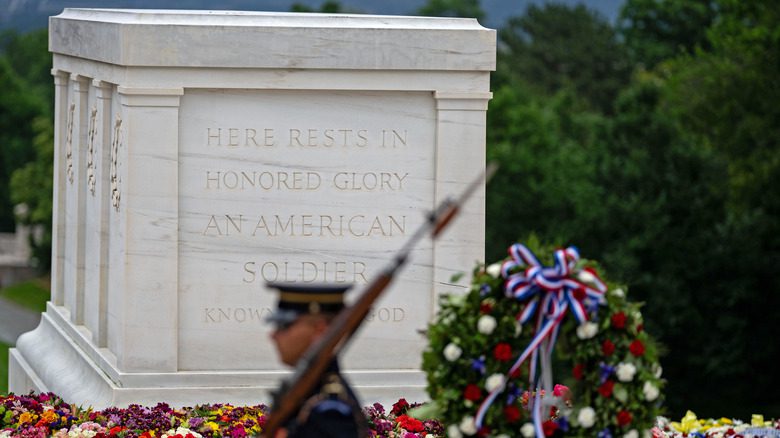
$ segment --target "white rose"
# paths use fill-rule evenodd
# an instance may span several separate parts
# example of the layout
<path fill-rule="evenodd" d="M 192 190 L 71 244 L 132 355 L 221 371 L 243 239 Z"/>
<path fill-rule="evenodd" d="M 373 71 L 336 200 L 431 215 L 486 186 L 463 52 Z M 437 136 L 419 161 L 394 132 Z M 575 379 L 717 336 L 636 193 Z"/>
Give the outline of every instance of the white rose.
<path fill-rule="evenodd" d="M 163 434 L 162 438 L 166 438 L 178 435 L 182 436 L 186 436 L 190 434 L 196 438 L 202 438 L 202 435 L 187 428 L 182 427 L 178 427 L 176 430 L 172 429 L 167 432 L 168 433 Z"/>
<path fill-rule="evenodd" d="M 632 381 L 636 373 L 637 369 L 633 364 L 629 363 L 619 363 L 616 369 L 616 374 L 619 381 L 624 382 L 628 382 Z"/>
<path fill-rule="evenodd" d="M 654 365 L 654 375 L 656 378 L 660 378 L 662 374 L 663 370 L 661 366 L 659 364 L 655 364 L 657 365 Z"/>
<path fill-rule="evenodd" d="M 595 420 L 596 414 L 594 409 L 590 407 L 584 407 L 579 411 L 578 415 L 577 420 L 581 427 L 586 428 L 590 428 L 595 424 Z"/>
<path fill-rule="evenodd" d="M 456 360 L 460 357 L 462 353 L 462 349 L 454 343 L 449 343 L 444 349 L 443 353 L 445 358 L 449 361 L 452 362 Z"/>
<path fill-rule="evenodd" d="M 433 434 L 426 434 L 424 438 L 435 438 Z"/>
<path fill-rule="evenodd" d="M 459 429 L 457 425 L 449 425 L 447 429 L 447 433 L 448 437 L 453 438 L 462 438 L 462 434 Z"/>
<path fill-rule="evenodd" d="M 504 377 L 502 374 L 497 373 L 490 376 L 486 379 L 485 387 L 487 391 L 491 392 L 496 389 L 503 386 L 505 382 Z"/>
<path fill-rule="evenodd" d="M 523 437 L 528 438 L 533 438 L 535 435 L 535 431 L 534 427 L 532 423 L 525 423 L 521 428 L 521 433 Z"/>
<path fill-rule="evenodd" d="M 495 318 L 489 315 L 484 315 L 479 318 L 477 325 L 477 328 L 480 334 L 490 335 L 495 329 L 497 325 Z"/>
<path fill-rule="evenodd" d="M 582 270 L 578 272 L 577 277 L 580 282 L 587 283 L 593 283 L 596 281 L 596 277 L 590 272 L 585 270 Z"/>
<path fill-rule="evenodd" d="M 657 399 L 660 393 L 659 388 L 654 385 L 648 381 L 644 383 L 643 392 L 647 401 L 653 401 Z"/>
<path fill-rule="evenodd" d="M 597 334 L 598 330 L 598 325 L 593 322 L 586 322 L 579 325 L 576 330 L 576 333 L 579 339 L 585 340 L 593 338 Z"/>
<path fill-rule="evenodd" d="M 495 263 L 490 265 L 486 268 L 486 272 L 490 275 L 495 278 L 498 278 L 501 274 L 501 264 L 499 263 Z"/>
<path fill-rule="evenodd" d="M 523 330 L 523 326 L 522 325 L 519 321 L 515 323 L 515 337 L 519 337 Z"/>
<path fill-rule="evenodd" d="M 462 420 L 459 426 L 460 431 L 467 435 L 472 435 L 476 434 L 477 430 L 475 422 L 474 417 L 470 416 L 465 416 Z"/>
<path fill-rule="evenodd" d="M 625 296 L 625 292 L 622 288 L 618 288 L 611 291 L 611 293 L 612 295 L 620 298 L 624 298 Z"/>
<path fill-rule="evenodd" d="M 499 435 L 498 435 L 494 438 L 510 438 L 510 436 L 506 434 L 501 434 Z"/>
<path fill-rule="evenodd" d="M 642 433 L 642 437 L 645 438 L 652 438 L 652 434 L 650 430 L 644 430 Z"/>
<path fill-rule="evenodd" d="M 628 432 L 629 433 L 624 434 L 623 438 L 639 438 L 639 434 L 637 430 L 633 429 Z"/>

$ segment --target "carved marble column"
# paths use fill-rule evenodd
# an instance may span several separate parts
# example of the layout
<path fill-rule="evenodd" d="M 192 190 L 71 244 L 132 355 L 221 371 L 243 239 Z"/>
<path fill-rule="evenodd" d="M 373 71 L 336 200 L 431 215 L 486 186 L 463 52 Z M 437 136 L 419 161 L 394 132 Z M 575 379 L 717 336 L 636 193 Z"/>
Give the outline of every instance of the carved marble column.
<path fill-rule="evenodd" d="M 460 193 L 477 174 L 469 174 L 469 169 L 484 168 L 485 161 L 486 115 L 487 105 L 493 93 L 487 92 L 475 92 L 471 93 L 436 91 L 434 95 L 437 109 L 436 146 L 436 176 L 435 199 L 436 204 L 442 202 L 446 196 Z M 473 266 L 475 262 L 484 260 L 484 242 L 480 239 L 484 236 L 485 192 L 483 188 L 476 192 L 462 208 L 456 221 L 451 224 L 441 237 L 436 240 L 434 246 L 434 294 L 449 293 L 463 293 L 470 279 L 469 272 L 462 271 L 464 266 Z M 457 282 L 450 281 L 455 274 L 466 274 Z M 438 299 L 435 295 L 433 303 L 438 303 Z"/>
<path fill-rule="evenodd" d="M 112 203 L 110 225 L 118 229 L 111 234 L 108 303 L 108 318 L 115 320 L 123 330 L 108 338 L 109 347 L 116 356 L 119 370 L 125 372 L 161 371 L 172 372 L 177 371 L 178 269 L 178 164 L 179 107 L 183 89 L 140 89 L 119 86 L 118 93 L 121 106 L 119 137 L 119 143 L 111 146 L 116 149 L 112 157 L 110 181 Z M 132 267 L 132 272 L 143 272 L 143 275 L 126 275 L 126 267 Z"/>
<path fill-rule="evenodd" d="M 72 74 L 70 79 L 72 90 L 68 111 L 65 147 L 65 206 L 66 210 L 65 221 L 64 305 L 69 314 L 71 322 L 76 325 L 82 325 L 84 321 L 84 293 L 85 219 L 86 172 L 85 164 L 89 119 L 88 97 L 90 78 L 79 75 Z"/>
<path fill-rule="evenodd" d="M 90 332 L 92 342 L 98 347 L 107 347 L 107 311 L 108 265 L 108 219 L 111 196 L 109 178 L 109 160 L 112 132 L 112 84 L 95 79 L 92 83 L 93 92 L 90 101 L 90 115 L 86 153 L 86 179 L 85 292 L 85 325 Z"/>
<path fill-rule="evenodd" d="M 64 270 L 65 254 L 64 256 L 66 230 L 65 225 L 65 192 L 66 184 L 65 141 L 68 135 L 67 130 L 69 118 L 69 110 L 68 88 L 70 73 L 52 68 L 55 86 L 54 142 L 54 160 L 53 173 L 54 177 L 52 205 L 52 255 L 51 278 L 51 302 L 59 307 L 64 304 Z"/>

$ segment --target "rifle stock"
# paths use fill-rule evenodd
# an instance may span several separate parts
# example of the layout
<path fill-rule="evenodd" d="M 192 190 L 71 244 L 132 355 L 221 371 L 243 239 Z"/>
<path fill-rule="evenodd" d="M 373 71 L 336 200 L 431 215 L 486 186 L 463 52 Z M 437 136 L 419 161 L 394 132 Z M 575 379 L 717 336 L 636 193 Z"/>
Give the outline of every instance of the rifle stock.
<path fill-rule="evenodd" d="M 341 350 L 360 326 L 374 303 L 391 282 L 396 271 L 405 264 L 411 251 L 418 241 L 430 231 L 432 238 L 436 238 L 458 213 L 462 204 L 473 194 L 483 180 L 488 182 L 498 167 L 491 163 L 480 176 L 470 183 L 457 200 L 446 199 L 429 215 L 427 222 L 413 234 L 385 270 L 371 281 L 354 304 L 342 310 L 330 324 L 327 330 L 307 351 L 296 366 L 292 375 L 284 381 L 274 396 L 271 413 L 265 425 L 263 437 L 273 438 L 286 422 L 300 407 L 315 387 L 331 361 Z"/>

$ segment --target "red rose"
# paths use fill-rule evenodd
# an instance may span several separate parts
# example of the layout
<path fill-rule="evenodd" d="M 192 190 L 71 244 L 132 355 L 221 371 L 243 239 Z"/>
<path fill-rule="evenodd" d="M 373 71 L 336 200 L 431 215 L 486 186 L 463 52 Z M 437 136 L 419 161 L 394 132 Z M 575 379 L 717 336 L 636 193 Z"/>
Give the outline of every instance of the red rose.
<path fill-rule="evenodd" d="M 474 384 L 468 384 L 464 390 L 463 396 L 467 400 L 473 401 L 477 401 L 481 399 L 482 395 L 480 387 Z"/>
<path fill-rule="evenodd" d="M 521 416 L 521 411 L 517 406 L 513 405 L 509 405 L 504 408 L 504 415 L 508 423 L 513 423 L 519 420 Z"/>
<path fill-rule="evenodd" d="M 555 433 L 559 426 L 553 421 L 548 420 L 543 423 L 542 424 L 542 428 L 545 436 L 547 437 L 551 436 Z"/>
<path fill-rule="evenodd" d="M 602 345 L 602 351 L 605 356 L 609 356 L 613 354 L 615 350 L 615 345 L 609 340 L 605 340 Z"/>
<path fill-rule="evenodd" d="M 645 348 L 642 342 L 638 339 L 635 339 L 630 345 L 629 350 L 631 354 L 637 357 L 642 356 L 645 352 Z"/>
<path fill-rule="evenodd" d="M 400 414 L 404 413 L 408 410 L 409 406 L 409 403 L 404 399 L 406 398 L 401 398 L 394 404 L 393 404 L 391 412 L 396 416 Z"/>
<path fill-rule="evenodd" d="M 585 299 L 586 295 L 585 289 L 579 288 L 573 291 L 574 298 L 579 301 L 581 301 Z"/>
<path fill-rule="evenodd" d="M 619 312 L 617 313 L 612 315 L 611 320 L 611 322 L 612 326 L 618 329 L 624 329 L 626 324 L 627 318 L 627 317 L 624 312 Z"/>
<path fill-rule="evenodd" d="M 602 384 L 598 389 L 599 393 L 604 397 L 607 398 L 611 397 L 613 391 L 614 383 L 613 381 L 609 380 L 608 380 Z"/>
<path fill-rule="evenodd" d="M 499 343 L 494 349 L 493 353 L 495 358 L 499 361 L 507 361 L 511 359 L 512 355 L 511 346 L 507 343 Z"/>
<path fill-rule="evenodd" d="M 409 432 L 415 433 L 424 431 L 424 424 L 419 420 L 409 417 L 406 415 L 402 415 L 396 418 L 396 422 L 404 429 Z"/>
<path fill-rule="evenodd" d="M 477 433 L 477 436 L 481 438 L 486 437 L 488 437 L 490 434 L 490 430 L 487 426 L 483 426 L 482 429 L 481 427 Z"/>
<path fill-rule="evenodd" d="M 639 334 L 640 333 L 642 332 L 644 327 L 643 328 L 643 324 L 639 324 L 636 326 L 636 330 Z"/>
<path fill-rule="evenodd" d="M 491 304 L 487 303 L 481 303 L 480 306 L 480 312 L 484 314 L 489 314 L 492 310 L 493 306 Z"/>
<path fill-rule="evenodd" d="M 575 365 L 572 372 L 573 376 L 576 380 L 582 380 L 584 373 L 584 366 L 585 365 L 577 363 L 579 364 L 575 364 Z"/>
<path fill-rule="evenodd" d="M 626 426 L 632 422 L 632 415 L 628 411 L 622 410 L 617 414 L 617 422 L 620 427 Z"/>

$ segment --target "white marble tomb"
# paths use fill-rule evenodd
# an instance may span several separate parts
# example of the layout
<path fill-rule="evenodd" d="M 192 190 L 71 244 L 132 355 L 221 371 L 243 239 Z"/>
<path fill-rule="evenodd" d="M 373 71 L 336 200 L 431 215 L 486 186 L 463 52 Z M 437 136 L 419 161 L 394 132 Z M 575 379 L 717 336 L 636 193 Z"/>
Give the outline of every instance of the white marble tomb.
<path fill-rule="evenodd" d="M 354 283 L 356 292 L 383 267 L 440 200 L 459 191 L 485 167 L 485 116 L 489 97 L 489 73 L 495 66 L 496 33 L 471 19 L 198 11 L 68 9 L 49 20 L 56 92 L 52 296 L 38 328 L 20 337 L 10 356 L 10 391 L 54 391 L 69 401 L 100 407 L 164 401 L 180 406 L 213 401 L 249 404 L 269 401 L 269 391 L 287 371 L 278 362 L 261 319 L 272 311 L 275 296 L 264 285 L 266 281 Z M 452 274 L 469 271 L 484 254 L 484 188 L 474 197 L 442 238 L 418 245 L 409 264 L 372 313 L 341 362 L 364 401 L 424 400 L 425 379 L 419 368 L 424 339 L 418 332 L 431 319 L 439 293 L 464 291 L 465 283 L 450 283 Z"/>

